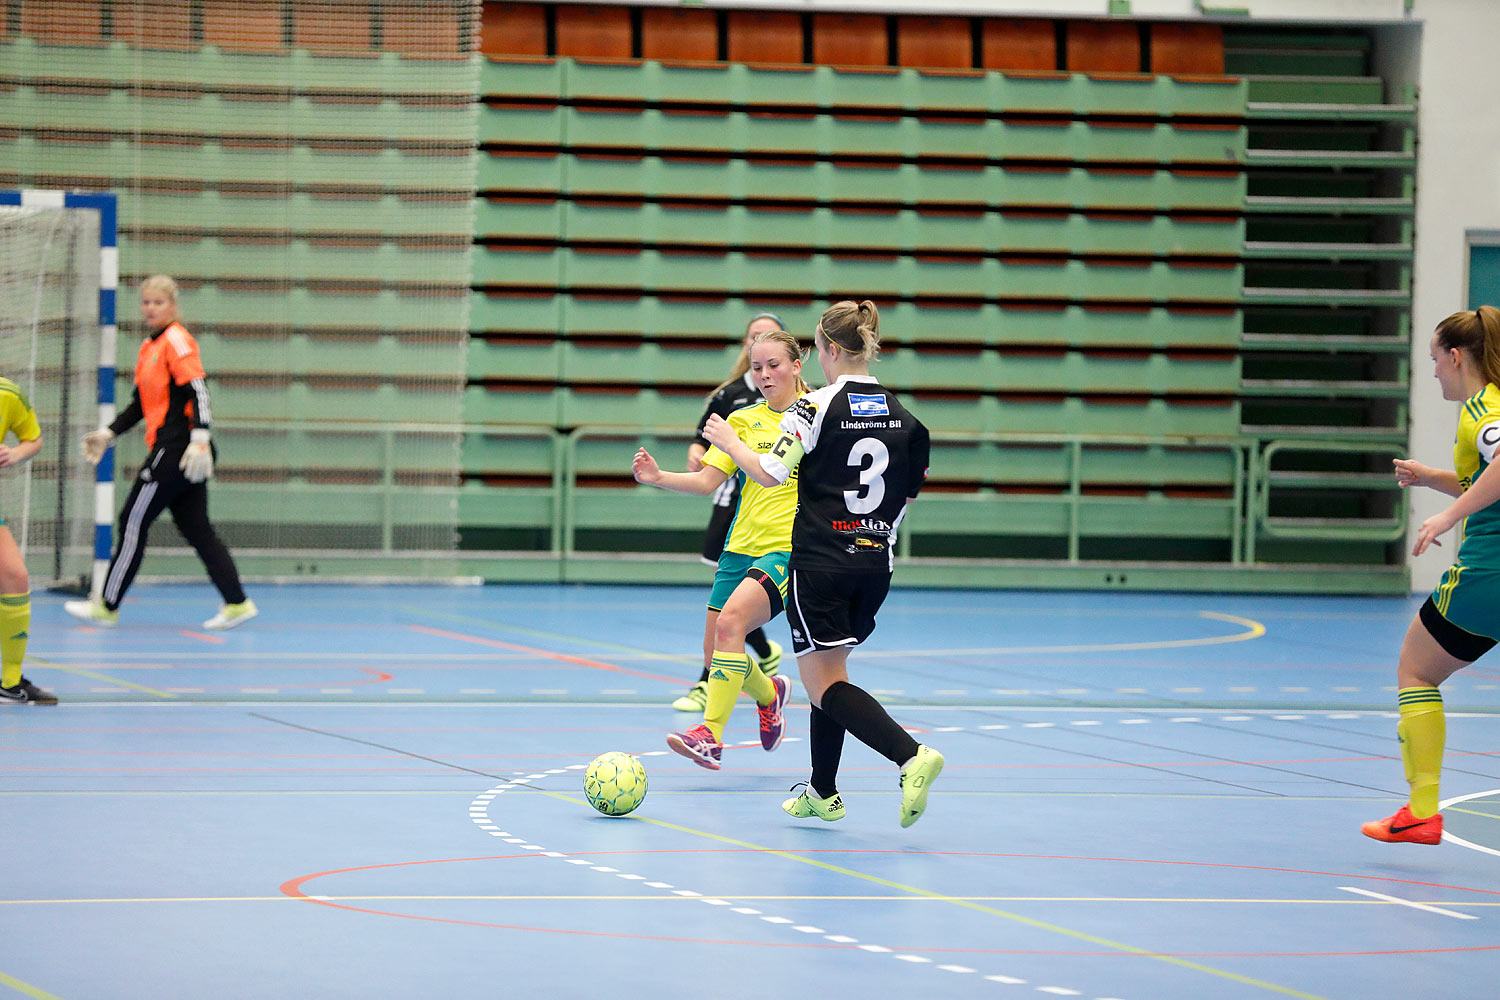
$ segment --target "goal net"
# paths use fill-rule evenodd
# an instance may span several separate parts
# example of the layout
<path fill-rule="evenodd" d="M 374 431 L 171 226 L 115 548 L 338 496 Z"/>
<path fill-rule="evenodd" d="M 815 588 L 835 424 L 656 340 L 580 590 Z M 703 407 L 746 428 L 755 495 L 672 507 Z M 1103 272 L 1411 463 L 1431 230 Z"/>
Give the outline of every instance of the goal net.
<path fill-rule="evenodd" d="M 0 27 L 7 137 L 0 163 L 0 186 L 114 192 L 118 197 L 120 315 L 117 399 L 129 400 L 133 365 L 144 331 L 135 305 L 142 279 L 160 272 L 177 280 L 181 319 L 200 345 L 212 400 L 216 464 L 210 499 L 214 523 L 245 577 L 444 578 L 458 575 L 457 535 L 467 367 L 478 110 L 479 0 L 24 0 Z M 202 581 L 202 565 L 168 517 L 153 524 L 144 576 Z M 114 443 L 116 486 L 123 494 L 147 451 L 138 428 Z"/>
<path fill-rule="evenodd" d="M 88 588 L 96 555 L 95 522 L 96 471 L 79 455 L 79 436 L 98 424 L 99 410 L 101 246 L 100 212 L 66 207 L 43 207 L 0 204 L 0 375 L 15 382 L 32 404 L 42 431 L 43 448 L 32 461 L 17 468 L 0 469 L 0 512 L 22 551 L 34 587 Z"/>

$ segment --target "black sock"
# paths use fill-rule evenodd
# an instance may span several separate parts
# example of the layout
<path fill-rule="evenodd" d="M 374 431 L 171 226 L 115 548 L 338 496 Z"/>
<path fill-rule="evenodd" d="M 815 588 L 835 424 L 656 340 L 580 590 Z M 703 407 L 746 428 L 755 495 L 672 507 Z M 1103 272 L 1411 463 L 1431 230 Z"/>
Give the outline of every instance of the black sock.
<path fill-rule="evenodd" d="M 813 793 L 820 798 L 828 798 L 837 793 L 837 779 L 844 739 L 845 729 L 828 714 L 815 706 L 810 706 L 809 743 L 812 768 L 810 783 Z"/>
<path fill-rule="evenodd" d="M 705 683 L 708 681 L 709 671 L 706 665 L 701 672 L 700 676 L 698 679 L 698 683 Z"/>
<path fill-rule="evenodd" d="M 763 629 L 758 627 L 747 634 L 745 641 L 754 651 L 757 657 L 763 659 L 771 655 L 771 648 Z"/>
<path fill-rule="evenodd" d="M 877 700 L 861 688 L 844 681 L 837 681 L 825 690 L 820 700 L 822 710 L 857 739 L 899 766 L 917 753 L 918 743 L 890 717 Z"/>

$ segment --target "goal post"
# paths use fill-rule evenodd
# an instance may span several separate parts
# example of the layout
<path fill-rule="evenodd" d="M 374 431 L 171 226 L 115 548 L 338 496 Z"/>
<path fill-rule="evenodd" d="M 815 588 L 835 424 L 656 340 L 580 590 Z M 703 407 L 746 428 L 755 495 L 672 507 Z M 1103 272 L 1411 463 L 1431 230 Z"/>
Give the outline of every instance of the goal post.
<path fill-rule="evenodd" d="M 81 434 L 114 420 L 115 409 L 116 294 L 119 270 L 115 195 L 28 189 L 0 191 L 0 373 L 16 382 L 31 400 L 43 432 L 43 450 L 17 473 L 0 475 L 0 508 L 26 560 L 34 586 L 100 591 L 111 552 L 114 497 L 114 449 L 92 470 L 78 452 Z"/>

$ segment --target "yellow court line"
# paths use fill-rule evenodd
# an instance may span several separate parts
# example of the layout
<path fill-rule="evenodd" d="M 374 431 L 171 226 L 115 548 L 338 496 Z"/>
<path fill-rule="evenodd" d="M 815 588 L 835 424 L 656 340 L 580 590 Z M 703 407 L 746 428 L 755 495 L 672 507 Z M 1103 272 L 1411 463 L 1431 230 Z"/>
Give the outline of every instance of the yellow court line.
<path fill-rule="evenodd" d="M 1304 1000 L 1328 1000 L 1323 997 L 1186 960 L 1013 913 L 959 897 L 953 897 L 849 869 L 816 859 L 646 817 L 629 817 L 663 828 L 748 849 L 913 894 L 948 903 L 1124 953 L 1152 959 L 1193 971 Z"/>
<path fill-rule="evenodd" d="M 1468 815 L 1494 820 L 1500 820 L 1500 815 L 1471 809 L 1467 809 L 1451 806 L 1443 811 L 1461 813 Z"/>
<path fill-rule="evenodd" d="M 784 859 L 886 887 L 904 893 L 954 905 L 1128 954 L 1152 959 L 1186 969 L 1302 1000 L 1329 1000 L 1319 995 L 1307 993 L 1184 959 L 1166 955 L 985 905 L 962 897 L 954 897 L 904 884 L 797 854 L 643 816 L 629 815 L 627 819 Z M 536 793 L 585 808 L 592 808 L 576 796 L 534 787 Z"/>
<path fill-rule="evenodd" d="M 177 696 L 168 692 L 116 678 L 111 676 L 74 666 L 70 666 L 32 657 L 29 662 L 104 682 L 121 686 L 157 696 L 169 700 L 175 700 Z"/>
<path fill-rule="evenodd" d="M 860 653 L 864 658 L 894 658 L 921 655 L 945 656 L 1004 655 L 1033 655 L 1037 654 L 1130 651 L 1185 648 L 1249 641 L 1264 636 L 1267 631 L 1266 626 L 1252 619 L 1211 611 L 1198 611 L 1197 616 L 1243 626 L 1245 631 L 1223 636 L 1138 642 L 1040 646 L 991 647 L 968 649 L 894 650 L 873 650 Z M 404 609 L 433 618 L 490 628 L 497 628 L 535 637 L 575 642 L 621 653 L 652 654 L 649 650 L 488 620 L 415 608 Z M 659 655 L 660 659 L 672 661 L 696 661 L 698 657 L 687 655 Z"/>
<path fill-rule="evenodd" d="M 60 997 L 1 972 L 0 973 L 0 986 L 8 987 L 37 1000 L 63 1000 Z"/>
<path fill-rule="evenodd" d="M 536 629 L 510 623 L 462 615 L 432 611 L 431 609 L 408 606 L 401 609 L 427 618 L 515 633 L 541 639 L 566 641 L 619 653 L 638 655 L 667 661 L 700 662 L 702 658 L 701 654 L 662 654 L 639 647 L 595 640 L 576 635 Z"/>
<path fill-rule="evenodd" d="M 1264 636 L 1268 630 L 1263 624 L 1247 618 L 1209 611 L 1198 611 L 1199 616 L 1244 626 L 1246 631 L 1228 635 L 1197 638 L 1113 643 L 995 647 L 964 649 L 896 650 L 873 650 L 861 653 L 864 658 L 889 658 L 919 655 L 947 656 L 1008 655 L 1031 655 L 1053 653 L 1072 653 L 1134 651 L 1187 648 L 1247 641 Z"/>

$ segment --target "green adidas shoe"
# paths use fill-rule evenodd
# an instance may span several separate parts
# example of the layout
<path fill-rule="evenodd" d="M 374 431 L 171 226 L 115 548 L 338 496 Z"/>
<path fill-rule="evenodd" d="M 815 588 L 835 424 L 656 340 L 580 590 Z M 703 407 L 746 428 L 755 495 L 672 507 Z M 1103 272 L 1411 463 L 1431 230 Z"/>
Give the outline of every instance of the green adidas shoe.
<path fill-rule="evenodd" d="M 683 695 L 673 701 L 671 707 L 677 711 L 701 713 L 706 709 L 707 699 L 707 684 L 704 680 L 696 683 Z"/>
<path fill-rule="evenodd" d="M 925 812 L 927 796 L 932 783 L 940 774 L 944 765 L 944 758 L 937 750 L 920 744 L 917 754 L 901 768 L 900 778 L 902 797 L 900 812 L 900 824 L 904 829 L 914 824 Z"/>
<path fill-rule="evenodd" d="M 223 605 L 213 617 L 203 623 L 203 627 L 208 630 L 224 630 L 236 627 L 250 620 L 258 615 L 258 610 L 253 601 L 247 598 L 243 603 Z"/>
<path fill-rule="evenodd" d="M 766 639 L 771 651 L 765 658 L 756 657 L 752 652 L 751 657 L 765 676 L 769 678 L 777 675 L 783 652 L 783 648 L 773 640 Z"/>
<path fill-rule="evenodd" d="M 119 615 L 117 610 L 109 610 L 100 602 L 96 600 L 75 600 L 64 602 L 64 609 L 69 615 L 82 620 L 94 626 L 106 628 L 115 628 L 118 624 Z"/>
<path fill-rule="evenodd" d="M 824 799 L 814 794 L 810 785 L 805 785 L 800 795 L 795 798 L 786 800 L 781 804 L 784 811 L 796 818 L 805 818 L 816 817 L 828 822 L 833 822 L 843 818 L 847 814 L 840 795 L 836 793 Z"/>

